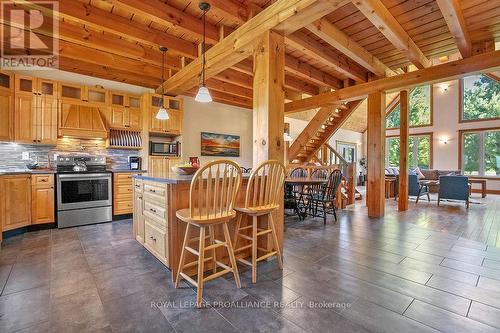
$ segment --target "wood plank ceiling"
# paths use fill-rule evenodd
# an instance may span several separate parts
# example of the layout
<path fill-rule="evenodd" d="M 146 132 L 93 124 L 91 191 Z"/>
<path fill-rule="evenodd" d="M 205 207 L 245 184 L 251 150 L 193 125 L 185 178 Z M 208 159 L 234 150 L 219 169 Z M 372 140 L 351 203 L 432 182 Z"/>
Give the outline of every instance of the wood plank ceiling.
<path fill-rule="evenodd" d="M 161 54 L 158 49 L 161 44 L 169 47 L 167 65 L 170 76 L 197 57 L 202 31 L 201 13 L 195 0 L 72 0 L 60 2 L 59 7 L 61 69 L 69 71 L 154 88 L 159 87 L 161 72 Z M 387 29 L 383 35 L 375 17 L 368 18 L 360 9 L 369 5 L 386 10 L 396 19 L 393 23 L 400 26 L 426 58 L 430 59 L 459 52 L 437 0 L 357 0 L 346 4 L 321 19 L 350 42 L 357 44 L 353 52 L 365 50 L 364 54 L 378 59 L 373 68 L 389 68 L 394 71 L 400 71 L 412 63 L 408 52 L 397 48 L 394 41 L 388 39 Z M 375 75 L 347 55 L 331 46 L 314 28 L 306 27 L 286 37 L 286 95 L 289 100 L 298 99 L 305 95 L 314 95 L 325 89 L 335 89 L 365 81 Z M 273 2 L 272 0 L 207 0 L 213 6 L 207 15 L 207 43 L 213 45 Z M 208 86 L 213 92 L 214 100 L 233 105 L 252 108 L 252 62 L 250 58 L 208 80 Z M 500 40 L 500 2 L 488 0 L 454 0 L 461 12 L 472 43 L 487 40 Z M 360 107 L 354 120 L 346 123 L 358 124 L 367 108 Z M 194 89 L 184 93 L 193 96 Z"/>

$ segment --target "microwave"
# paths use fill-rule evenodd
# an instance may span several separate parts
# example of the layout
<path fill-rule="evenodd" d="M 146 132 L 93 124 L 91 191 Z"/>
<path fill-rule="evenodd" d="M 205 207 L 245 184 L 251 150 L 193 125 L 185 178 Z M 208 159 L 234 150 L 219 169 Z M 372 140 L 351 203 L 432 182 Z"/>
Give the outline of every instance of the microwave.
<path fill-rule="evenodd" d="M 181 146 L 180 142 L 156 142 L 150 141 L 150 155 L 171 156 L 180 156 L 180 146 Z"/>

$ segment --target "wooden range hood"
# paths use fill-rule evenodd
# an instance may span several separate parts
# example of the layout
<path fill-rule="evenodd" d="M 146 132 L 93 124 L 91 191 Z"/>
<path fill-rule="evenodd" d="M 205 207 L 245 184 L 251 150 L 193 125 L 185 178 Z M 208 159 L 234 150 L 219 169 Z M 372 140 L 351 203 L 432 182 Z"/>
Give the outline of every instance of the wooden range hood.
<path fill-rule="evenodd" d="M 61 104 L 59 124 L 59 136 L 66 136 L 78 138 L 95 139 L 106 139 L 108 135 L 105 124 L 102 118 L 100 108 L 97 106 L 91 106 L 87 104 L 83 104 L 64 102 Z"/>

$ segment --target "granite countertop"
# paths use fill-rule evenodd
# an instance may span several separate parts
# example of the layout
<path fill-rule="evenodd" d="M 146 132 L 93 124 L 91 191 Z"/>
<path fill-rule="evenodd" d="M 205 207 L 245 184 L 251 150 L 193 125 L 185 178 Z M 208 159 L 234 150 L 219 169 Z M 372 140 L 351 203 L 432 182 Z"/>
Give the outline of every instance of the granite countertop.
<path fill-rule="evenodd" d="M 12 170 L 6 169 L 0 169 L 0 175 L 6 175 L 25 174 L 55 174 L 56 172 L 55 170 L 51 169 L 32 169 L 34 170 L 26 169 L 10 169 Z"/>
<path fill-rule="evenodd" d="M 164 178 L 138 175 L 134 176 L 134 178 L 157 182 L 167 184 L 172 184 L 191 183 L 191 181 L 194 175 L 182 175 L 175 173 L 170 173 Z M 242 174 L 242 178 L 245 179 L 249 178 L 250 174 L 246 173 L 248 174 Z"/>

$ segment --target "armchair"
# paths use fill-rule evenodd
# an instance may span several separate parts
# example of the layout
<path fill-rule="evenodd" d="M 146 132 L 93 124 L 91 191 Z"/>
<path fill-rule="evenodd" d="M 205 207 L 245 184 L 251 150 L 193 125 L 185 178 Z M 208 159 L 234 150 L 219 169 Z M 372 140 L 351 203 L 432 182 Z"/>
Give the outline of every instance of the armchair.
<path fill-rule="evenodd" d="M 427 195 L 427 198 L 430 203 L 430 201 L 429 190 L 428 185 L 419 183 L 418 176 L 414 174 L 409 174 L 408 177 L 409 177 L 408 182 L 408 195 L 411 196 L 415 196 L 416 198 L 416 203 L 418 203 L 420 196 L 425 195 Z"/>
<path fill-rule="evenodd" d="M 466 208 L 469 209 L 469 190 L 468 177 L 464 176 L 440 176 L 439 179 L 438 205 L 439 206 L 441 200 L 445 199 L 452 200 L 458 200 L 466 202 Z"/>

